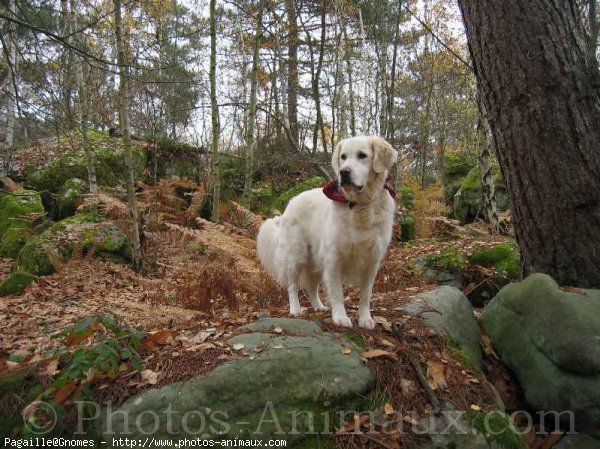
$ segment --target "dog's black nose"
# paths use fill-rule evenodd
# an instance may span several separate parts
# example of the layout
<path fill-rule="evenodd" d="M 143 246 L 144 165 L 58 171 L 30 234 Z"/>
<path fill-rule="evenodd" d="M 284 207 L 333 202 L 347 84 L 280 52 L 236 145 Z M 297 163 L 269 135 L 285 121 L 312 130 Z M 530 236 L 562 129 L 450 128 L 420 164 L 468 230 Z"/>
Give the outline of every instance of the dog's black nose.
<path fill-rule="evenodd" d="M 351 178 L 350 177 L 351 171 L 348 169 L 344 169 L 340 170 L 340 176 L 342 180 Z"/>

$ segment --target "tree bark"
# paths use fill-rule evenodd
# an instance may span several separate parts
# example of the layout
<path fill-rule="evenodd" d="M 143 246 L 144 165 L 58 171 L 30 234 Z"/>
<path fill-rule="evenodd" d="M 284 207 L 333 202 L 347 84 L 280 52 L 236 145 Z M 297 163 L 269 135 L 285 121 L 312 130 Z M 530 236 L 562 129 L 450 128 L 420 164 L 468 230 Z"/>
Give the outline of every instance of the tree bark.
<path fill-rule="evenodd" d="M 212 222 L 219 222 L 220 196 L 220 181 L 218 157 L 219 129 L 219 114 L 217 101 L 216 80 L 216 0 L 210 0 L 210 62 L 209 73 L 211 109 L 211 176 L 212 198 Z"/>
<path fill-rule="evenodd" d="M 596 58 L 598 41 L 599 33 L 599 27 L 597 15 L 597 0 L 589 0 L 589 9 L 588 13 L 589 19 L 590 37 L 589 35 L 590 43 L 590 49 L 594 58 Z"/>
<path fill-rule="evenodd" d="M 255 130 L 256 116 L 258 75 L 260 51 L 262 35 L 263 18 L 264 0 L 260 0 L 257 13 L 251 73 L 250 85 L 250 97 L 247 115 L 246 134 L 245 138 L 246 142 L 245 179 L 243 196 L 247 206 L 249 200 L 252 187 L 252 180 L 254 172 L 254 156 L 256 145 Z"/>
<path fill-rule="evenodd" d="M 123 25 L 121 7 L 121 0 L 113 0 L 115 15 L 115 38 L 117 53 L 117 58 L 119 69 L 120 129 L 123 140 L 125 161 L 127 169 L 127 177 L 126 181 L 128 205 L 133 247 L 133 252 L 132 256 L 134 269 L 139 270 L 143 269 L 143 263 L 137 209 L 135 187 L 134 164 L 131 145 L 131 137 L 129 121 L 129 68 L 126 64 L 125 45 L 123 37 Z"/>
<path fill-rule="evenodd" d="M 297 99 L 299 82 L 298 73 L 298 33 L 296 0 L 285 0 L 285 5 L 288 21 L 288 72 L 287 91 L 288 113 L 288 122 L 292 137 L 297 144 L 299 144 L 299 127 L 298 129 Z"/>
<path fill-rule="evenodd" d="M 544 271 L 561 284 L 583 287 L 600 287 L 600 155 L 600 75 L 596 61 L 592 57 L 575 2 L 564 0 L 509 0 L 501 1 L 459 0 L 475 72 L 487 112 L 499 161 L 509 189 L 515 233 L 520 247 L 524 274 Z"/>

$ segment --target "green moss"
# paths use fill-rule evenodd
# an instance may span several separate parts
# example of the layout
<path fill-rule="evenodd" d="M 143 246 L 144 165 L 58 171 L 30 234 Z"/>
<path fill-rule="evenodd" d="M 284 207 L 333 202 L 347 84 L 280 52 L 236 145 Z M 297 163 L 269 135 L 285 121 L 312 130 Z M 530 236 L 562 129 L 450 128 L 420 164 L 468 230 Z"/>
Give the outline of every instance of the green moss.
<path fill-rule="evenodd" d="M 452 184 L 464 177 L 474 168 L 477 162 L 476 156 L 467 152 L 445 152 L 444 157 L 444 180 L 445 184 Z"/>
<path fill-rule="evenodd" d="M 514 280 L 519 279 L 520 277 L 520 258 L 518 250 L 514 244 L 504 243 L 480 251 L 474 254 L 469 257 L 469 262 L 478 265 L 489 268 L 494 268 L 500 273 Z"/>
<path fill-rule="evenodd" d="M 420 267 L 425 267 L 440 271 L 459 271 L 465 268 L 468 264 L 468 260 L 461 255 L 456 248 L 447 248 L 439 254 L 431 254 L 420 257 L 417 263 Z"/>
<path fill-rule="evenodd" d="M 413 210 L 414 208 L 415 192 L 411 187 L 407 186 L 402 186 L 399 190 L 399 201 L 403 208 L 409 210 Z"/>
<path fill-rule="evenodd" d="M 494 411 L 487 413 L 467 413 L 466 417 L 471 423 L 477 433 L 484 436 L 488 444 L 494 443 L 498 446 L 504 449 L 526 449 L 527 447 L 522 434 L 518 430 L 513 424 L 510 417 L 504 413 L 499 411 Z"/>
<path fill-rule="evenodd" d="M 2 240 L 0 243 L 0 257 L 16 257 L 19 251 L 31 235 L 35 222 L 30 217 L 26 217 L 27 214 L 39 214 L 40 218 L 45 213 L 39 193 L 31 190 L 20 190 L 12 194 L 4 194 L 0 196 L 0 235 L 2 235 Z"/>
<path fill-rule="evenodd" d="M 58 210 L 57 213 L 59 218 L 69 217 L 75 214 L 78 204 L 77 204 L 80 197 L 86 192 L 87 188 L 86 182 L 78 178 L 73 178 L 66 181 L 61 188 L 57 200 L 57 206 Z"/>
<path fill-rule="evenodd" d="M 38 191 L 46 190 L 57 194 L 66 182 L 73 178 L 86 179 L 88 178 L 85 154 L 81 142 L 76 139 L 73 147 L 58 150 L 58 157 L 41 167 L 29 172 L 26 178 L 26 185 Z M 113 138 L 106 139 L 102 136 L 91 140 L 94 147 L 94 163 L 98 185 L 106 186 L 125 185 L 126 169 L 122 140 Z M 138 177 L 142 172 L 146 163 L 146 155 L 141 147 L 132 144 L 132 150 L 134 161 L 134 169 Z"/>
<path fill-rule="evenodd" d="M 131 259 L 131 243 L 127 236 L 112 223 L 104 222 L 102 218 L 92 213 L 81 213 L 73 216 L 56 223 L 41 234 L 29 240 L 19 253 L 16 262 L 16 268 L 40 275 L 51 274 L 56 270 L 51 261 L 58 257 L 64 262 L 69 259 L 77 243 L 83 251 L 93 248 L 101 256 L 116 256 L 116 260 Z M 62 232 L 71 226 L 75 226 L 68 232 Z"/>
<path fill-rule="evenodd" d="M 399 221 L 401 228 L 401 241 L 405 242 L 407 241 L 414 240 L 416 235 L 416 220 L 414 214 L 410 213 L 406 214 L 402 214 L 399 219 Z"/>
<path fill-rule="evenodd" d="M 471 169 L 464 179 L 462 180 L 461 187 L 461 191 L 465 191 L 477 188 L 480 188 L 481 184 L 481 172 L 479 167 L 475 167 Z"/>
<path fill-rule="evenodd" d="M 37 280 L 37 277 L 28 272 L 22 271 L 16 271 L 8 274 L 0 284 L 0 296 L 5 296 L 13 294 L 21 291 L 28 285 L 32 283 Z"/>
<path fill-rule="evenodd" d="M 324 178 L 318 176 L 309 179 L 296 185 L 283 193 L 273 202 L 272 207 L 280 211 L 283 211 L 291 199 L 300 193 L 314 188 L 321 187 L 325 182 Z"/>
<path fill-rule="evenodd" d="M 21 414 L 23 407 L 32 402 L 40 391 L 38 380 L 38 373 L 36 369 L 32 368 L 25 370 L 0 376 L 0 408 L 2 411 L 2 419 L 0 419 L 0 437 L 3 442 L 5 437 L 14 436 L 13 432 L 22 429 L 23 425 L 23 418 Z"/>

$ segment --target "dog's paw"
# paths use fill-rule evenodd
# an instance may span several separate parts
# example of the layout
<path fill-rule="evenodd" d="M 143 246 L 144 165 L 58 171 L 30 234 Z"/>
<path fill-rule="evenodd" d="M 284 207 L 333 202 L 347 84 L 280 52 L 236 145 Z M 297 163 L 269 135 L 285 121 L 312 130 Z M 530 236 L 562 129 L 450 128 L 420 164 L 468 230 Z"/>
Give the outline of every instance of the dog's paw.
<path fill-rule="evenodd" d="M 303 314 L 303 310 L 300 308 L 290 308 L 290 312 L 289 312 L 291 316 L 300 316 Z"/>
<path fill-rule="evenodd" d="M 325 305 L 321 303 L 314 306 L 313 304 L 313 309 L 316 311 L 325 311 L 329 310 L 329 307 L 325 306 Z"/>
<path fill-rule="evenodd" d="M 367 317 L 359 317 L 359 319 L 358 323 L 360 327 L 365 329 L 372 330 L 375 328 L 376 324 L 375 320 L 374 320 L 369 316 Z"/>
<path fill-rule="evenodd" d="M 352 322 L 349 317 L 345 316 L 341 316 L 343 317 L 333 317 L 334 322 L 337 326 L 351 328 L 352 326 Z"/>

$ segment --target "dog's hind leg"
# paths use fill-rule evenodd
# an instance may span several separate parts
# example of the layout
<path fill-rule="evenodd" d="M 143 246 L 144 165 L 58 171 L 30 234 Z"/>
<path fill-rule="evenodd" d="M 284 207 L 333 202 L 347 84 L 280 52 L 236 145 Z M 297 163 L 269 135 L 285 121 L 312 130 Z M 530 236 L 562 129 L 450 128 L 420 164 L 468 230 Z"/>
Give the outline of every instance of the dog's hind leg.
<path fill-rule="evenodd" d="M 319 278 L 312 278 L 309 282 L 307 286 L 308 295 L 312 306 L 315 311 L 325 311 L 329 308 L 323 304 L 319 296 Z"/>

